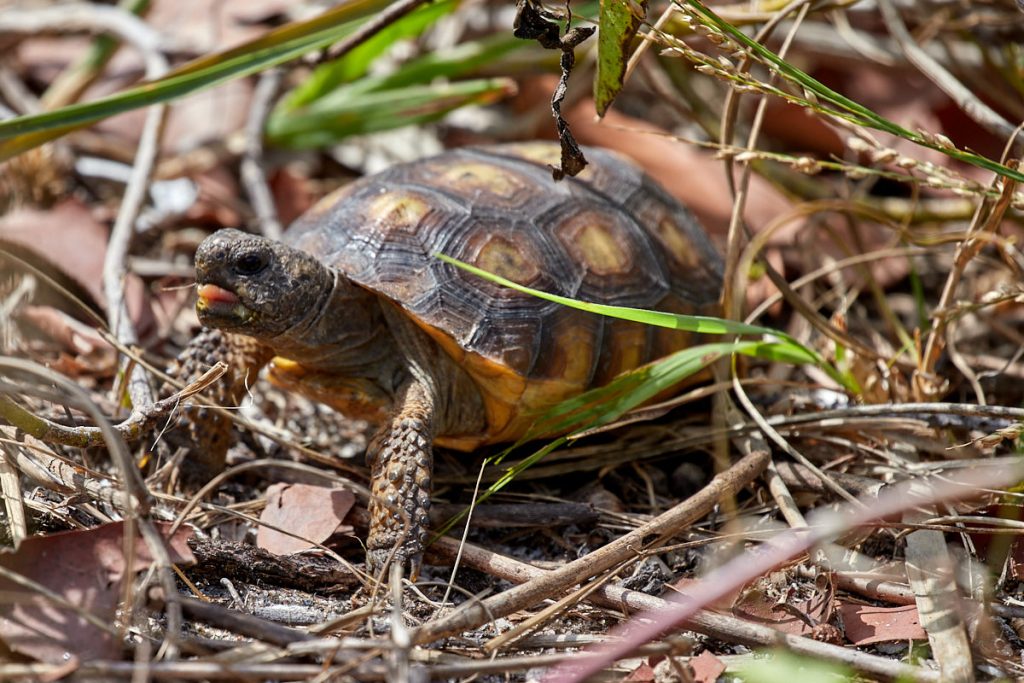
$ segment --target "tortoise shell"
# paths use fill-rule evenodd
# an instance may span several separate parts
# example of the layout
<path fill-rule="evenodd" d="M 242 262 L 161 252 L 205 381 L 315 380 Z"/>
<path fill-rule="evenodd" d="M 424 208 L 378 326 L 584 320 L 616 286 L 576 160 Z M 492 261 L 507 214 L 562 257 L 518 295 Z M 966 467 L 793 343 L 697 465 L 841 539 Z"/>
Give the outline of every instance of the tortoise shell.
<path fill-rule="evenodd" d="M 558 162 L 560 148 L 545 142 L 454 150 L 425 160 L 399 165 L 352 183 L 325 198 L 286 232 L 285 240 L 344 273 L 353 282 L 397 304 L 473 378 L 483 398 L 488 422 L 485 434 L 439 436 L 437 443 L 461 449 L 517 439 L 543 409 L 689 344 L 688 333 L 602 317 L 529 296 L 479 278 L 435 257 L 440 252 L 527 286 L 579 300 L 681 313 L 711 313 L 717 304 L 722 282 L 722 261 L 691 213 L 636 167 L 611 152 L 588 148 L 589 167 L 577 177 L 553 182 L 548 164 Z"/>

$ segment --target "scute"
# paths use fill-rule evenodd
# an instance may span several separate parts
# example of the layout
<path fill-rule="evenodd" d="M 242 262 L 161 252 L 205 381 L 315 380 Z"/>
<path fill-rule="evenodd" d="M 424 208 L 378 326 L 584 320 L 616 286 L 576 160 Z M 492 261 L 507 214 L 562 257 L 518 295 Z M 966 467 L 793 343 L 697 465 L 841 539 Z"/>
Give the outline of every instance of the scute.
<path fill-rule="evenodd" d="M 687 334 L 606 319 L 521 294 L 479 278 L 434 257 L 440 252 L 537 289 L 588 301 L 690 313 L 708 313 L 718 300 L 722 275 L 722 261 L 690 213 L 633 165 L 605 150 L 586 149 L 590 164 L 580 177 L 553 182 L 548 164 L 558 162 L 559 148 L 546 142 L 452 151 L 429 160 L 401 165 L 343 188 L 344 202 L 332 194 L 286 233 L 287 240 L 342 271 L 356 283 L 395 302 L 473 376 L 484 398 L 489 424 L 486 435 L 447 438 L 449 444 L 463 448 L 520 437 L 535 412 L 689 343 Z"/>

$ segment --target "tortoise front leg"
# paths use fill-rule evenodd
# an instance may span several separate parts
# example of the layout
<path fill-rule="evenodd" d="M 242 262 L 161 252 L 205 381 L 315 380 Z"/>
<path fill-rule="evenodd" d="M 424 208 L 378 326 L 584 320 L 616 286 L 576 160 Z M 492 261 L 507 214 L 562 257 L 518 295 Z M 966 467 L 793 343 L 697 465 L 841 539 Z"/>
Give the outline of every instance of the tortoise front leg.
<path fill-rule="evenodd" d="M 260 370 L 274 356 L 272 351 L 252 338 L 211 329 L 203 329 L 179 355 L 169 374 L 186 383 L 193 381 L 219 361 L 224 361 L 229 366 L 224 376 L 207 390 L 206 396 L 222 407 L 233 407 L 238 405 L 256 380 Z M 188 447 L 192 455 L 187 461 L 190 478 L 203 482 L 224 469 L 226 454 L 230 446 L 232 425 L 230 419 L 202 405 L 185 407 L 183 419 L 186 434 L 182 445 Z"/>
<path fill-rule="evenodd" d="M 371 470 L 370 528 L 367 543 L 367 566 L 375 572 L 384 568 L 394 549 L 396 561 L 410 564 L 413 580 L 417 574 L 426 541 L 432 472 L 432 444 L 435 426 L 435 408 L 432 393 L 420 382 L 411 380 L 399 389 L 394 409 L 369 443 L 367 457 Z"/>

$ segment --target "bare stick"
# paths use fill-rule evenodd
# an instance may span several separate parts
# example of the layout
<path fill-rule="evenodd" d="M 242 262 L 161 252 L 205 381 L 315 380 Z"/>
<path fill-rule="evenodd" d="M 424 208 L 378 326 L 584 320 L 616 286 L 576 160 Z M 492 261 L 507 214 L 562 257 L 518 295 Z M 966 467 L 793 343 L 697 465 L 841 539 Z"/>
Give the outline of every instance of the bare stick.
<path fill-rule="evenodd" d="M 926 631 L 933 655 L 938 664 L 944 680 L 954 683 L 964 683 L 974 680 L 974 663 L 965 625 L 960 612 L 960 597 L 954 575 L 953 561 L 946 546 L 944 534 L 939 531 L 922 529 L 910 533 L 906 538 L 906 568 L 911 587 L 914 592 L 921 625 Z M 917 523 L 926 521 L 930 515 L 920 511 L 908 511 L 903 517 L 904 522 Z"/>
<path fill-rule="evenodd" d="M 108 443 L 103 427 L 69 427 L 32 414 L 4 395 L 8 390 L 0 383 L 0 418 L 37 439 L 44 442 L 82 448 L 103 446 Z M 202 391 L 224 374 L 227 366 L 219 362 L 182 390 L 169 397 L 133 411 L 129 417 L 111 428 L 126 442 L 137 441 L 145 433 L 154 427 L 157 421 L 171 412 L 184 400 Z"/>
<path fill-rule="evenodd" d="M 862 672 L 891 679 L 903 677 L 908 680 L 925 681 L 939 681 L 938 673 L 890 659 L 813 640 L 809 638 L 781 633 L 773 628 L 709 610 L 700 610 L 688 621 L 688 628 L 726 642 L 743 644 L 749 647 L 784 647 L 796 653 L 844 663 Z M 551 572 L 471 544 L 461 544 L 454 539 L 445 537 L 437 541 L 429 551 L 435 560 L 443 558 L 450 562 L 461 550 L 466 565 L 501 579 L 517 583 L 539 580 Z M 587 601 L 616 610 L 649 611 L 667 608 L 670 604 L 667 600 L 614 585 L 602 585 L 587 597 Z M 588 655 L 582 653 L 575 653 L 572 661 Z"/>
<path fill-rule="evenodd" d="M 128 538 L 135 539 L 134 525 L 137 525 L 156 563 L 163 588 L 166 595 L 176 595 L 176 583 L 170 568 L 172 564 L 161 536 L 148 518 L 152 497 L 123 440 L 83 389 L 63 375 L 33 362 L 14 358 L 0 357 L 0 374 L 4 371 L 36 376 L 65 392 L 84 411 L 90 415 L 104 435 L 106 446 L 128 492 L 126 499 L 129 509 L 125 517 L 125 532 Z M 182 621 L 180 607 L 172 600 L 168 606 L 167 615 L 168 640 L 173 643 L 180 631 Z"/>
<path fill-rule="evenodd" d="M 999 114 L 982 101 L 918 45 L 910 34 L 891 0 L 879 0 L 878 5 L 883 20 L 889 32 L 899 45 L 908 61 L 952 99 L 964 113 L 992 134 L 1002 139 L 1014 139 L 1019 131 Z M 1015 142 L 1014 147 L 1020 148 Z"/>
<path fill-rule="evenodd" d="M 719 474 L 701 491 L 644 525 L 587 555 L 545 575 L 539 579 L 528 582 L 478 603 L 472 604 L 441 618 L 418 627 L 412 633 L 413 642 L 420 644 L 431 642 L 442 637 L 480 626 L 495 616 L 502 616 L 530 607 L 551 596 L 562 592 L 621 563 L 636 559 L 645 549 L 658 546 L 682 531 L 707 514 L 719 501 L 736 493 L 760 475 L 767 464 L 770 455 L 766 452 L 754 452 L 738 461 L 727 470 Z"/>
<path fill-rule="evenodd" d="M 926 496 L 921 494 L 923 484 L 919 481 L 912 486 L 895 486 L 873 502 L 869 508 L 847 508 L 844 514 L 826 512 L 812 516 L 810 529 L 793 530 L 780 534 L 762 547 L 755 557 L 745 553 L 718 568 L 712 576 L 692 588 L 691 594 L 672 602 L 664 609 L 638 616 L 616 629 L 612 635 L 623 635 L 622 641 L 598 649 L 605 655 L 601 660 L 589 660 L 580 666 L 564 665 L 557 670 L 551 680 L 568 683 L 584 680 L 608 664 L 627 655 L 640 644 L 648 642 L 664 632 L 692 620 L 702 607 L 723 598 L 736 588 L 805 552 L 812 547 L 848 529 L 863 526 L 918 506 L 971 498 L 993 488 L 1018 482 L 1024 471 L 1024 466 L 978 466 L 975 470 L 962 472 L 956 481 L 944 480 L 937 477 L 930 481 Z"/>
<path fill-rule="evenodd" d="M 271 69 L 261 75 L 254 93 L 250 111 L 245 128 L 245 152 L 241 161 L 240 172 L 242 181 L 255 211 L 260 232 L 269 239 L 280 239 L 282 232 L 282 228 L 262 163 L 263 149 L 263 133 L 266 121 L 280 87 L 283 72 L 279 69 Z"/>

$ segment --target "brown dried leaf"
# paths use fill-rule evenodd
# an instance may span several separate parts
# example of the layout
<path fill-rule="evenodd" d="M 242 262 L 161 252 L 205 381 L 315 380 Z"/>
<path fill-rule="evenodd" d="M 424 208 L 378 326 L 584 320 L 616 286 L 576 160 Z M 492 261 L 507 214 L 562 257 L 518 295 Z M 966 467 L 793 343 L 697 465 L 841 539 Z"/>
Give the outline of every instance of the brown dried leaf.
<path fill-rule="evenodd" d="M 810 635 L 819 624 L 827 623 L 834 612 L 833 605 L 834 596 L 832 590 L 816 590 L 810 599 L 800 600 L 781 599 L 775 595 L 779 592 L 760 588 L 750 589 L 737 600 L 732 609 L 734 615 L 742 619 L 767 625 L 783 632 L 798 635 Z M 765 586 L 764 580 L 758 584 Z"/>
<path fill-rule="evenodd" d="M 124 522 L 115 522 L 92 529 L 79 530 L 29 538 L 22 542 L 17 551 L 0 553 L 0 564 L 6 569 L 26 577 L 88 611 L 106 623 L 114 624 L 122 579 L 128 566 L 124 553 Z M 111 635 L 72 612 L 57 606 L 10 581 L 0 579 L 0 591 L 19 596 L 20 600 L 0 602 L 0 637 L 11 650 L 51 663 L 62 663 L 72 656 L 81 659 L 108 658 L 117 656 L 122 646 Z M 183 526 L 168 541 L 168 551 L 173 562 L 182 565 L 194 564 L 195 560 L 186 543 L 193 530 Z M 136 535 L 130 567 L 135 572 L 147 569 L 153 562 L 148 546 Z M 159 523 L 158 529 L 165 537 L 169 525 Z"/>
<path fill-rule="evenodd" d="M 693 674 L 693 679 L 695 683 L 714 683 L 718 678 L 724 672 L 726 668 L 725 664 L 709 651 L 705 649 L 701 654 L 691 659 L 690 664 Z"/>
<path fill-rule="evenodd" d="M 666 585 L 665 590 L 666 596 L 676 593 L 680 595 L 695 597 L 693 589 L 697 586 L 698 590 L 703 580 L 696 578 L 684 577 L 679 578 L 671 583 Z M 738 589 L 731 594 L 706 607 L 712 610 L 723 613 L 728 613 L 734 603 L 739 595 L 742 589 Z"/>
<path fill-rule="evenodd" d="M 262 525 L 257 534 L 257 546 L 276 555 L 287 555 L 310 549 L 317 543 L 322 543 L 333 534 L 355 502 L 354 494 L 350 491 L 302 484 L 276 484 L 269 487 L 267 494 L 267 504 L 259 520 L 295 535 L 286 534 Z"/>
<path fill-rule="evenodd" d="M 102 272 L 108 237 L 108 229 L 96 220 L 85 205 L 74 199 L 69 199 L 48 210 L 23 208 L 15 210 L 0 218 L 0 251 L 8 251 L 25 260 L 49 275 L 76 294 L 102 307 L 107 304 L 102 288 Z M 127 281 L 126 301 L 137 330 L 143 335 L 155 322 L 144 285 L 140 278 L 130 275 Z M 61 296 L 52 296 L 35 303 L 50 304 L 75 312 Z M 5 269 L 9 267 L 16 268 L 18 263 L 11 258 L 9 265 L 1 252 L 0 261 Z"/>
<path fill-rule="evenodd" d="M 643 662 L 621 680 L 631 683 L 653 683 L 656 679 L 654 668 L 648 662 Z"/>
<path fill-rule="evenodd" d="M 855 645 L 863 645 L 880 642 L 914 640 L 924 640 L 928 637 L 920 623 L 920 618 L 915 604 L 896 607 L 882 607 L 844 603 L 839 608 L 843 622 L 847 639 Z"/>
<path fill-rule="evenodd" d="M 33 327 L 42 334 L 59 344 L 67 353 L 50 363 L 50 367 L 66 375 L 73 377 L 84 375 L 109 375 L 115 370 L 117 357 L 115 349 L 97 333 L 95 329 L 81 322 L 65 312 L 51 306 L 26 305 L 19 312 L 18 317 L 20 321 Z"/>
<path fill-rule="evenodd" d="M 310 178 L 286 166 L 279 169 L 271 176 L 269 181 L 278 214 L 279 220 L 285 225 L 289 224 L 312 207 L 317 198 L 316 193 L 312 186 Z"/>

